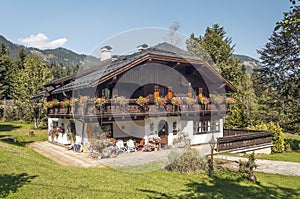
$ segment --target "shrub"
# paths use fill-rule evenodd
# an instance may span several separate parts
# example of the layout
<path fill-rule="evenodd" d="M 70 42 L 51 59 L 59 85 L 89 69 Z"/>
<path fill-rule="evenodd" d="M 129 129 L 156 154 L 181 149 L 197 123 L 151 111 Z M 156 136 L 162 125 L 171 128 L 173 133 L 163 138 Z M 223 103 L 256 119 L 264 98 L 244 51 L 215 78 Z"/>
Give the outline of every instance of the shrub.
<path fill-rule="evenodd" d="M 6 106 L 4 109 L 3 117 L 5 121 L 9 122 L 10 121 L 14 121 L 18 120 L 18 112 L 16 108 L 17 107 L 10 106 Z"/>
<path fill-rule="evenodd" d="M 286 138 L 284 139 L 285 145 L 285 151 L 289 152 L 294 151 L 299 151 L 300 149 L 300 140 L 299 140 L 292 138 Z"/>
<path fill-rule="evenodd" d="M 0 117 L 1 119 L 4 115 L 4 107 L 1 103 L 0 105 Z"/>
<path fill-rule="evenodd" d="M 187 137 L 187 135 L 181 132 L 180 132 L 174 137 L 173 142 L 173 144 L 175 148 L 184 148 L 190 145 L 190 141 Z"/>
<path fill-rule="evenodd" d="M 243 177 L 249 180 L 256 182 L 257 178 L 256 180 L 256 177 L 254 173 L 254 170 L 257 166 L 255 162 L 255 156 L 253 152 L 249 157 L 247 162 L 243 161 L 240 160 L 239 165 L 239 171 L 242 176 Z"/>
<path fill-rule="evenodd" d="M 255 130 L 259 130 L 268 131 L 273 133 L 273 139 L 272 137 L 273 144 L 272 149 L 272 153 L 282 153 L 284 150 L 284 135 L 282 129 L 278 124 L 274 124 L 273 122 L 268 122 L 270 123 L 263 123 L 258 125 L 252 126 L 248 129 Z"/>
<path fill-rule="evenodd" d="M 164 168 L 168 171 L 170 171 L 180 173 L 192 174 L 196 174 L 204 172 L 207 168 L 207 161 L 205 158 L 201 157 L 199 152 L 196 149 L 188 148 L 181 154 L 174 150 L 169 154 L 168 158 L 170 163 Z"/>

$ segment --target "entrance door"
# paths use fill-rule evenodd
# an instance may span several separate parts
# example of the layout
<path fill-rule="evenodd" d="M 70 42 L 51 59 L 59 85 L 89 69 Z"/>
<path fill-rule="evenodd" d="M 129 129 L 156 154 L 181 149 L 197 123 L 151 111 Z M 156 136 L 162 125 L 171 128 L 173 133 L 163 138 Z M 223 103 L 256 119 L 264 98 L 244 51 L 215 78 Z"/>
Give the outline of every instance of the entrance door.
<path fill-rule="evenodd" d="M 167 146 L 168 144 L 168 124 L 165 120 L 161 120 L 158 125 L 158 135 L 161 139 L 161 145 L 163 146 Z"/>

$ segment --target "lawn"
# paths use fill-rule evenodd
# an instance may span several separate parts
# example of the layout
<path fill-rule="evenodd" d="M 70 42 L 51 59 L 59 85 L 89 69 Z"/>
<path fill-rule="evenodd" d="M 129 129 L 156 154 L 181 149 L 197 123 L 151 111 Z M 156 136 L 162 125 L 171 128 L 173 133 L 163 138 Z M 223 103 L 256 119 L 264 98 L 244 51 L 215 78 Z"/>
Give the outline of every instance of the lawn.
<path fill-rule="evenodd" d="M 296 136 L 285 136 L 285 143 L 288 144 L 289 142 L 290 150 L 289 152 L 277 153 L 272 154 L 268 155 L 264 155 L 262 154 L 256 155 L 256 158 L 261 159 L 274 160 L 281 161 L 296 162 L 300 162 L 300 153 L 299 149 L 300 145 L 300 136 Z"/>
<path fill-rule="evenodd" d="M 0 137 L 9 136 L 15 136 L 18 140 L 20 144 L 14 144 L 0 139 L 0 198 L 4 197 L 9 198 L 118 198 L 221 198 L 297 198 L 300 194 L 300 177 L 287 176 L 257 173 L 259 183 L 255 184 L 244 180 L 240 180 L 236 174 L 223 171 L 218 171 L 213 179 L 204 174 L 200 175 L 185 175 L 167 172 L 162 170 L 158 170 L 146 173 L 135 173 L 123 172 L 108 167 L 96 168 L 80 168 L 61 166 L 31 150 L 24 144 L 34 141 L 46 139 L 46 131 L 35 131 L 36 137 L 29 137 L 28 132 L 31 126 L 11 124 L 9 129 L 4 130 L 0 123 Z"/>
<path fill-rule="evenodd" d="M 280 153 L 277 153 L 268 155 L 260 154 L 255 155 L 256 158 L 259 159 L 274 160 L 279 161 L 296 162 L 300 162 L 300 152 L 296 152 L 292 151 L 292 152 L 285 153 L 287 152 Z"/>

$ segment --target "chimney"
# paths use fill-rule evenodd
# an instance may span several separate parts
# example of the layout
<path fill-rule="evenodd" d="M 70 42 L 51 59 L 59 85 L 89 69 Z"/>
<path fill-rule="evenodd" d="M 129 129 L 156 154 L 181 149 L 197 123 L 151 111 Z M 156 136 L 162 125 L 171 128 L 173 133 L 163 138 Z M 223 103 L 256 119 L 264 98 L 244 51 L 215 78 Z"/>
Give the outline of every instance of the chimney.
<path fill-rule="evenodd" d="M 140 52 L 150 47 L 146 44 L 142 44 L 142 45 L 137 46 L 138 51 Z"/>
<path fill-rule="evenodd" d="M 100 49 L 101 55 L 100 61 L 102 61 L 106 60 L 111 59 L 111 57 L 112 47 L 108 46 L 105 46 Z"/>

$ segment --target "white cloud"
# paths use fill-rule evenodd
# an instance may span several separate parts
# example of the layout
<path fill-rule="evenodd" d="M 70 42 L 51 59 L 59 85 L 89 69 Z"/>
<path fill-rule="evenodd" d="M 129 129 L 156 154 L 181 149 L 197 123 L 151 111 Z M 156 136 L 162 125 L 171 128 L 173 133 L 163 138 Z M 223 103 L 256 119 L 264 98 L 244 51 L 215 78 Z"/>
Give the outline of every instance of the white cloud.
<path fill-rule="evenodd" d="M 46 35 L 42 33 L 39 33 L 35 35 L 30 35 L 29 37 L 23 38 L 18 39 L 19 41 L 28 46 L 39 48 L 54 48 L 63 46 L 68 40 L 66 37 L 57 39 L 52 41 L 49 41 L 48 37 Z"/>

